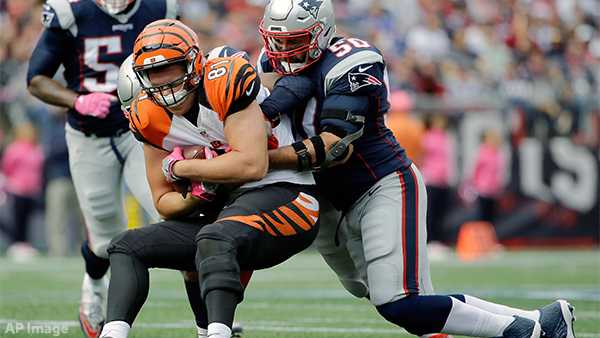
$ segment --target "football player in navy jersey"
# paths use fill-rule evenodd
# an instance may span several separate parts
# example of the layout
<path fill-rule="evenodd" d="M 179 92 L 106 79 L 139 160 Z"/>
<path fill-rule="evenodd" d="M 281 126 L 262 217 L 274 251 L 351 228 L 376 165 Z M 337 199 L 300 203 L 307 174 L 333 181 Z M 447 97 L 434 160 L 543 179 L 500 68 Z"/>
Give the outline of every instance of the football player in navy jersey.
<path fill-rule="evenodd" d="M 263 112 L 272 119 L 294 108 L 298 98 L 314 97 L 307 101 L 307 109 L 294 117 L 299 141 L 289 146 L 270 151 L 269 162 L 271 167 L 314 171 L 318 187 L 339 212 L 339 222 L 326 221 L 331 218 L 324 215 L 317 243 L 318 249 L 348 291 L 358 297 L 367 297 L 385 319 L 400 326 L 415 335 L 442 333 L 482 337 L 549 337 L 573 337 L 573 307 L 562 299 L 538 310 L 526 311 L 492 303 L 467 295 L 434 295 L 430 278 L 426 247 L 426 191 L 422 176 L 383 122 L 389 108 L 386 64 L 382 53 L 368 42 L 356 38 L 335 36 L 335 14 L 330 0 L 271 0 L 267 6 L 259 29 L 264 41 L 264 50 L 259 63 L 258 72 L 276 72 L 285 76 L 275 82 L 275 90 L 286 92 L 288 97 L 262 106 Z"/>
<path fill-rule="evenodd" d="M 119 66 L 131 52 L 136 37 L 147 24 L 158 19 L 177 17 L 177 0 L 48 0 L 43 8 L 42 21 L 45 28 L 30 59 L 27 81 L 30 93 L 49 104 L 68 108 L 66 130 L 70 167 L 77 194 L 87 229 L 88 239 L 82 246 L 82 254 L 85 260 L 86 270 L 83 282 L 80 310 L 80 322 L 85 335 L 89 337 L 96 337 L 104 319 L 103 305 L 107 287 L 106 271 L 110 267 L 106 249 L 111 239 L 126 228 L 127 222 L 124 210 L 122 187 L 124 182 L 153 221 L 158 220 L 159 216 L 153 205 L 146 177 L 142 147 L 128 131 L 128 122 L 122 112 L 116 95 Z M 66 86 L 52 78 L 62 64 Z"/>

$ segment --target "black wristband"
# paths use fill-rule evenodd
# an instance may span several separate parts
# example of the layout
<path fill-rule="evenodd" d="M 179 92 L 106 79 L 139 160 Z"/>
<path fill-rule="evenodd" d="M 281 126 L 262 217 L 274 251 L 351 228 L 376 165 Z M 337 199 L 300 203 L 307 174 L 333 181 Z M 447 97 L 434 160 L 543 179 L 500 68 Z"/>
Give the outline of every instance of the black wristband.
<path fill-rule="evenodd" d="M 312 143 L 315 150 L 316 163 L 314 163 L 314 166 L 319 167 L 324 162 L 326 157 L 325 146 L 323 141 L 320 135 L 318 135 L 310 138 L 311 143 Z"/>
<path fill-rule="evenodd" d="M 310 155 L 306 146 L 303 142 L 299 141 L 301 142 L 296 142 L 292 144 L 297 156 L 297 170 L 300 171 L 305 171 L 311 169 L 311 160 Z"/>

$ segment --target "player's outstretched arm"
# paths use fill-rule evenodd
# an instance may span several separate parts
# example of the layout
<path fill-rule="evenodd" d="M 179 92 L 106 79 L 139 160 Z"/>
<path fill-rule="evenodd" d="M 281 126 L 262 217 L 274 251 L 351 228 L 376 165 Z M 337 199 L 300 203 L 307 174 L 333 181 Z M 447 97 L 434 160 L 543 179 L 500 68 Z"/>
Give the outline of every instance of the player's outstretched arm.
<path fill-rule="evenodd" d="M 224 135 L 233 151 L 209 160 L 181 160 L 174 164 L 173 173 L 179 177 L 201 182 L 241 184 L 262 179 L 266 175 L 268 167 L 267 138 L 267 132 L 261 110 L 254 100 L 250 105 L 236 113 L 227 116 L 224 122 Z"/>
<path fill-rule="evenodd" d="M 184 198 L 180 193 L 175 191 L 172 184 L 167 182 L 162 172 L 161 162 L 163 158 L 169 154 L 168 152 L 154 147 L 144 143 L 144 155 L 146 167 L 146 173 L 155 206 L 160 215 L 166 219 L 170 219 L 184 216 L 193 211 L 198 204 L 202 201 L 189 194 Z"/>

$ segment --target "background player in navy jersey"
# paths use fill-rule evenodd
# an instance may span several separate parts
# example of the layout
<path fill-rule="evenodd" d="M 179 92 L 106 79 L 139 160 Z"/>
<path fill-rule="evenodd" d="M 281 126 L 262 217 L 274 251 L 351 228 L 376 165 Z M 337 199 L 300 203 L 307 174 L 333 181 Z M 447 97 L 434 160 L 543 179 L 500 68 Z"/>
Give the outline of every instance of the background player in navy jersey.
<path fill-rule="evenodd" d="M 384 114 L 389 110 L 386 67 L 382 53 L 365 40 L 335 37 L 335 18 L 330 0 L 273 0 L 267 5 L 260 30 L 266 48 L 258 70 L 289 75 L 278 80 L 275 87 L 287 89 L 289 99 L 263 106 L 265 113 L 272 118 L 292 107 L 289 103 L 312 91 L 314 98 L 309 101 L 305 113 L 297 115 L 297 133 L 304 140 L 270 152 L 270 166 L 315 170 L 318 187 L 341 213 L 340 223 L 323 221 L 317 245 L 325 260 L 337 274 L 344 287 L 355 296 L 368 298 L 383 317 L 418 336 L 439 332 L 482 337 L 540 337 L 543 329 L 544 337 L 574 337 L 572 308 L 565 300 L 557 301 L 539 310 L 527 311 L 495 304 L 467 295 L 433 295 L 426 249 L 426 190 L 420 173 L 384 124 Z M 331 135 L 338 138 L 333 143 Z"/>
<path fill-rule="evenodd" d="M 123 206 L 123 184 L 124 182 L 153 220 L 158 220 L 158 214 L 153 205 L 145 174 L 142 147 L 128 131 L 128 122 L 121 111 L 116 95 L 119 66 L 131 52 L 136 37 L 147 24 L 155 20 L 166 18 L 175 18 L 177 14 L 176 0 L 48 0 L 44 7 L 42 18 L 45 29 L 31 57 L 28 74 L 28 88 L 31 93 L 46 103 L 68 108 L 66 132 L 70 166 L 75 187 L 87 229 L 88 239 L 81 247 L 86 266 L 86 273 L 83 281 L 80 311 L 80 322 L 86 336 L 95 338 L 104 319 L 103 305 L 108 281 L 104 276 L 109 266 L 106 249 L 111 239 L 125 229 L 127 222 Z M 67 87 L 52 79 L 60 65 L 64 66 L 64 75 Z"/>

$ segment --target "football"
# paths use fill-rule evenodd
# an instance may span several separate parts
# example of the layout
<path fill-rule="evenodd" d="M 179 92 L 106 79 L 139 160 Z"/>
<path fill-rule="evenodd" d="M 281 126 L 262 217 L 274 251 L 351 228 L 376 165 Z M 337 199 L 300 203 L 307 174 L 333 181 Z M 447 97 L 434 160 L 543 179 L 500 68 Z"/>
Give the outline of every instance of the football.
<path fill-rule="evenodd" d="M 205 147 L 200 145 L 192 145 L 194 146 L 189 146 L 183 147 L 183 155 L 185 159 L 205 159 Z"/>
<path fill-rule="evenodd" d="M 201 145 L 192 145 L 183 147 L 183 155 L 185 159 L 206 159 L 205 152 L 205 147 Z M 189 180 L 180 180 L 182 181 L 177 181 L 173 183 L 174 190 L 180 193 L 184 196 L 191 190 L 191 184 Z"/>

